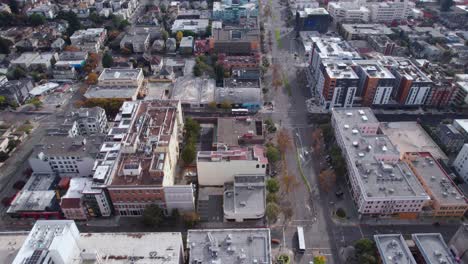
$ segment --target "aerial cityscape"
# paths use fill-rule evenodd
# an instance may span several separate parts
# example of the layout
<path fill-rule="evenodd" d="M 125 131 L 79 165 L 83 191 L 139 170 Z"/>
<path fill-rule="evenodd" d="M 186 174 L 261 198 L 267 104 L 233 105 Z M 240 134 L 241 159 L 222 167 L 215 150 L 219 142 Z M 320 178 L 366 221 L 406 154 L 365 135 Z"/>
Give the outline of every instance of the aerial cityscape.
<path fill-rule="evenodd" d="M 426 264 L 468 264 L 468 0 L 20 0 L 1 0 L 0 13 L 0 264 Z"/>

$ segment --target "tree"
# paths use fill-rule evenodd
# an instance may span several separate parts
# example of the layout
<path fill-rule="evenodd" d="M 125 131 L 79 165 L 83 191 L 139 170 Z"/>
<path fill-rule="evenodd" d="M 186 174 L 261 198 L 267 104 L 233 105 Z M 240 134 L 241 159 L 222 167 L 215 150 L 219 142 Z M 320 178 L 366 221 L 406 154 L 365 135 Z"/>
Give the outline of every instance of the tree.
<path fill-rule="evenodd" d="M 212 101 L 208 103 L 208 108 L 211 110 L 215 110 L 217 109 L 217 105 L 216 101 Z"/>
<path fill-rule="evenodd" d="M 33 14 L 29 16 L 28 21 L 31 26 L 37 26 L 42 25 L 46 22 L 46 18 L 43 16 L 39 14 Z"/>
<path fill-rule="evenodd" d="M 105 52 L 102 58 L 102 65 L 104 68 L 108 68 L 112 67 L 113 63 L 113 59 L 111 55 L 107 52 Z"/>
<path fill-rule="evenodd" d="M 374 241 L 366 238 L 362 238 L 355 243 L 355 256 L 358 261 L 358 263 L 369 264 L 377 264 L 377 251 L 376 246 Z"/>
<path fill-rule="evenodd" d="M 194 144 L 192 143 L 188 143 L 184 148 L 182 152 L 181 157 L 185 164 L 190 164 L 195 160 L 196 156 L 196 148 Z"/>
<path fill-rule="evenodd" d="M 232 103 L 230 101 L 226 100 L 224 100 L 221 104 L 221 108 L 227 110 L 232 108 Z"/>
<path fill-rule="evenodd" d="M 185 136 L 185 140 L 190 143 L 196 143 L 196 142 L 198 139 L 201 128 L 199 123 L 191 117 L 187 117 L 185 121 L 185 132 L 186 132 Z"/>
<path fill-rule="evenodd" d="M 292 207 L 290 206 L 285 206 L 282 210 L 285 220 L 288 220 L 292 218 L 294 212 L 293 211 Z"/>
<path fill-rule="evenodd" d="M 269 203 L 271 202 L 276 203 L 278 202 L 278 199 L 276 193 L 271 193 L 270 191 L 266 196 L 266 202 Z"/>
<path fill-rule="evenodd" d="M 184 222 L 187 228 L 193 228 L 199 220 L 200 219 L 199 215 L 195 212 L 188 212 L 183 215 Z"/>
<path fill-rule="evenodd" d="M 16 14 L 20 13 L 19 12 L 18 4 L 16 0 L 9 0 L 8 3 L 9 6 L 12 12 L 12 13 Z"/>
<path fill-rule="evenodd" d="M 92 85 L 97 84 L 98 80 L 98 75 L 96 73 L 92 72 L 88 74 L 86 81 L 87 84 Z"/>
<path fill-rule="evenodd" d="M 336 216 L 341 217 L 339 218 L 344 218 L 346 217 L 346 213 L 343 208 L 338 208 L 336 211 Z"/>
<path fill-rule="evenodd" d="M 283 129 L 279 131 L 277 139 L 278 145 L 281 152 L 284 156 L 284 154 L 289 147 L 291 147 L 291 139 L 288 132 L 284 129 Z"/>
<path fill-rule="evenodd" d="M 64 12 L 62 11 L 58 13 L 57 18 L 58 19 L 62 19 L 67 21 L 68 22 L 67 35 L 69 36 L 73 35 L 73 33 L 81 28 L 81 24 L 76 14 L 72 11 Z"/>
<path fill-rule="evenodd" d="M 2 151 L 0 151 L 0 162 L 3 162 L 7 160 L 9 156 L 8 154 Z"/>
<path fill-rule="evenodd" d="M 278 216 L 280 212 L 280 208 L 279 207 L 276 203 L 268 203 L 266 206 L 265 212 L 266 216 L 269 221 L 274 222 L 276 221 Z"/>
<path fill-rule="evenodd" d="M 27 101 L 28 104 L 30 104 L 34 105 L 36 109 L 40 108 L 42 105 L 43 104 L 42 101 L 39 100 L 39 98 L 35 97 Z"/>
<path fill-rule="evenodd" d="M 272 146 L 268 146 L 267 148 L 266 155 L 268 159 L 269 163 L 274 163 L 280 160 L 280 153 L 278 149 L 276 147 Z"/>
<path fill-rule="evenodd" d="M 319 183 L 322 189 L 327 192 L 335 185 L 336 181 L 336 175 L 334 171 L 330 169 L 326 169 L 328 170 L 323 170 L 319 175 Z"/>
<path fill-rule="evenodd" d="M 313 260 L 313 263 L 316 264 L 325 264 L 326 262 L 326 260 L 324 256 L 315 256 Z"/>
<path fill-rule="evenodd" d="M 278 180 L 274 179 L 275 178 L 271 178 L 266 181 L 266 188 L 269 193 L 275 193 L 279 191 L 280 187 Z"/>
<path fill-rule="evenodd" d="M 177 43 L 181 43 L 180 42 L 183 37 L 184 36 L 182 31 L 178 31 L 176 34 L 176 39 Z"/>
<path fill-rule="evenodd" d="M 202 72 L 199 64 L 195 64 L 193 68 L 193 75 L 197 77 L 198 77 L 202 75 Z"/>
<path fill-rule="evenodd" d="M 147 226 L 152 227 L 156 227 L 160 225 L 164 218 L 164 211 L 158 205 L 152 204 L 146 207 L 143 212 L 143 223 Z"/>
<path fill-rule="evenodd" d="M 10 52 L 10 43 L 9 41 L 5 39 L 0 37 L 0 54 L 9 54 Z"/>
<path fill-rule="evenodd" d="M 160 8 L 161 13 L 166 13 L 167 9 L 167 6 L 164 4 L 160 4 L 159 8 Z"/>
<path fill-rule="evenodd" d="M 324 141 L 326 142 L 330 142 L 334 140 L 334 135 L 333 130 L 330 124 L 328 122 L 327 124 L 323 124 L 319 127 L 322 133 Z"/>
<path fill-rule="evenodd" d="M 281 176 L 281 181 L 283 188 L 284 186 L 284 190 L 286 193 L 290 193 L 294 188 L 296 188 L 299 184 L 296 179 L 293 175 L 292 175 L 287 174 L 282 177 Z"/>
<path fill-rule="evenodd" d="M 161 31 L 161 37 L 164 41 L 164 42 L 168 39 L 169 35 L 167 31 L 163 29 Z"/>
<path fill-rule="evenodd" d="M 27 74 L 23 69 L 19 67 L 15 67 L 13 70 L 7 73 L 7 76 L 9 80 L 14 79 L 12 80 L 17 80 L 23 78 L 24 78 L 28 75 Z"/>
<path fill-rule="evenodd" d="M 2 106 L 6 104 L 7 102 L 6 97 L 4 96 L 0 96 L 0 106 Z"/>

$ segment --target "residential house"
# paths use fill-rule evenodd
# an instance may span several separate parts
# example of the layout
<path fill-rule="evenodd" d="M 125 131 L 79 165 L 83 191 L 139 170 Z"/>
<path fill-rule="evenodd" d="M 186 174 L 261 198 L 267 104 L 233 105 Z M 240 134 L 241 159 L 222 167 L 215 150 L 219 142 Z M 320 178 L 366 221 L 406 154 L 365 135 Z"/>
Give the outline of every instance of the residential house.
<path fill-rule="evenodd" d="M 193 53 L 194 45 L 194 40 L 192 36 L 187 36 L 189 37 L 183 37 L 180 43 L 179 48 L 179 52 L 180 54 L 189 55 Z"/>
<path fill-rule="evenodd" d="M 29 97 L 29 91 L 33 89 L 33 84 L 31 80 L 27 79 L 21 79 L 19 80 L 13 80 L 5 82 L 0 85 L 0 95 L 6 97 L 8 103 L 13 104 L 22 105 Z"/>
<path fill-rule="evenodd" d="M 134 35 L 126 34 L 120 43 L 120 47 L 121 49 L 126 48 L 136 53 L 143 53 L 147 51 L 149 47 L 150 43 L 150 34 L 136 34 Z"/>
<path fill-rule="evenodd" d="M 103 46 L 105 40 L 107 36 L 107 30 L 103 28 L 87 28 L 89 29 L 75 31 L 73 35 L 70 38 L 71 44 L 81 49 L 82 51 L 98 53 Z"/>

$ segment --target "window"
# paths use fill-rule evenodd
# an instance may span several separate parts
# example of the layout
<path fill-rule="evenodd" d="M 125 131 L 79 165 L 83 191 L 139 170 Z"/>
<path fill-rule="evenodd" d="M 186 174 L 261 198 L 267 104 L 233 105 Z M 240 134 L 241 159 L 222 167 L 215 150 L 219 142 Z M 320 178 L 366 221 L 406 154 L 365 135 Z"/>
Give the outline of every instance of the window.
<path fill-rule="evenodd" d="M 259 168 L 261 166 L 258 164 L 257 163 L 256 168 Z"/>

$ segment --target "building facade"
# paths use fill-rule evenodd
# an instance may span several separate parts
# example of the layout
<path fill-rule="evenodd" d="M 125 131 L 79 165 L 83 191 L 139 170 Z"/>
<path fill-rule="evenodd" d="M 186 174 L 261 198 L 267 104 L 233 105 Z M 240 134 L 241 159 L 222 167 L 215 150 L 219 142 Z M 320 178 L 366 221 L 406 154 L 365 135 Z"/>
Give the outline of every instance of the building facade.
<path fill-rule="evenodd" d="M 468 161 L 467 163 L 468 155 L 468 144 L 464 144 L 457 156 L 453 162 L 452 165 L 455 169 L 460 177 L 466 182 L 468 181 Z"/>

